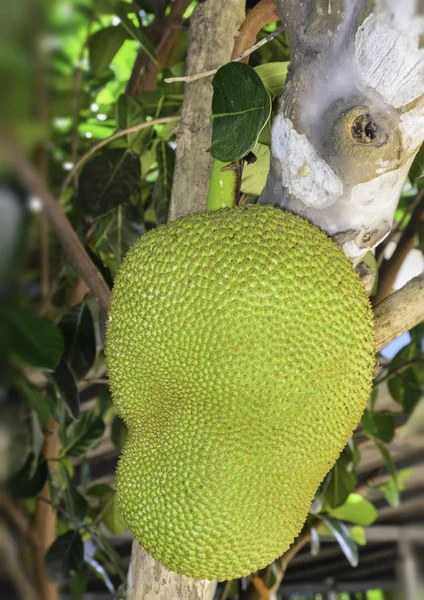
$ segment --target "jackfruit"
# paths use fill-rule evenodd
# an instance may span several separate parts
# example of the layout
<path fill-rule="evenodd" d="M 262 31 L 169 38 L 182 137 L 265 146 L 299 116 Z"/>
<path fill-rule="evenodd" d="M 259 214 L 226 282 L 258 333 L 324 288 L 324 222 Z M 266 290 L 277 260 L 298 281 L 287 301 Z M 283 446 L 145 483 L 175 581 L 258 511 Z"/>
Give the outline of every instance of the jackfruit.
<path fill-rule="evenodd" d="M 302 528 L 318 486 L 336 460 L 359 421 L 371 389 L 373 366 L 373 320 L 368 298 L 351 264 L 332 240 L 302 218 L 271 206 L 249 206 L 190 215 L 145 234 L 129 251 L 117 275 L 111 299 L 106 348 L 111 393 L 118 412 L 130 430 L 117 470 L 117 502 L 130 530 L 146 551 L 169 569 L 195 578 L 224 580 L 244 576 L 271 563 L 288 549 Z"/>

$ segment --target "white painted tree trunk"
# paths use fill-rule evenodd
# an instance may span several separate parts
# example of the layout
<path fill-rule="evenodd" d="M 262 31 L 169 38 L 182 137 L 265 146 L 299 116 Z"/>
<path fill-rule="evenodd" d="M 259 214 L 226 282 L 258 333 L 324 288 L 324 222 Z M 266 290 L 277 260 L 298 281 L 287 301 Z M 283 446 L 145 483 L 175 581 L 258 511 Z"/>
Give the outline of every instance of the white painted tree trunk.
<path fill-rule="evenodd" d="M 338 241 L 347 255 L 355 259 L 377 245 L 389 233 L 405 177 L 424 138 L 424 50 L 420 46 L 424 32 L 424 13 L 422 0 L 375 0 L 375 4 L 366 0 L 321 0 L 300 3 L 296 0 L 276 0 L 282 20 L 290 31 L 291 65 L 287 81 L 273 122 L 271 170 L 260 202 L 281 206 L 310 220 Z"/>

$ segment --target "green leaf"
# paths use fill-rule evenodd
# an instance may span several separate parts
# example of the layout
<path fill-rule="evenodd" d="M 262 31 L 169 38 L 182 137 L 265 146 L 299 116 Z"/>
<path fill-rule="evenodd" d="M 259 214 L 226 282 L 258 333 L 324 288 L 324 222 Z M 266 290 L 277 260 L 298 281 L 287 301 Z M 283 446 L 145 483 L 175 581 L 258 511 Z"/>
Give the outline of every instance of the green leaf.
<path fill-rule="evenodd" d="M 154 45 L 152 43 L 148 37 L 144 33 L 141 28 L 136 26 L 127 15 L 124 7 L 122 2 L 118 2 L 117 14 L 121 20 L 121 24 L 130 37 L 139 42 L 144 51 L 156 65 L 158 61 Z"/>
<path fill-rule="evenodd" d="M 109 501 L 108 505 L 103 514 L 102 522 L 113 535 L 118 535 L 122 533 L 127 530 L 126 524 L 119 510 L 118 504 L 116 496 L 115 496 Z"/>
<path fill-rule="evenodd" d="M 62 359 L 51 377 L 59 390 L 61 396 L 70 416 L 74 419 L 78 419 L 80 412 L 80 401 L 76 383 L 73 375 L 66 363 Z"/>
<path fill-rule="evenodd" d="M 40 494 L 48 477 L 48 466 L 46 460 L 42 455 L 36 463 L 36 469 L 33 468 L 35 457 L 33 453 L 30 453 L 22 469 L 16 474 L 14 478 L 9 481 L 7 487 L 8 493 L 15 499 L 19 498 L 22 499 L 35 497 Z"/>
<path fill-rule="evenodd" d="M 111 430 L 111 439 L 115 446 L 118 450 L 122 450 L 124 446 L 128 436 L 127 428 L 123 420 L 118 416 L 116 416 L 112 423 Z"/>
<path fill-rule="evenodd" d="M 97 155 L 86 164 L 82 170 L 79 181 L 78 198 L 81 210 L 85 216 L 94 219 L 103 215 L 129 199 L 138 192 L 140 184 L 141 169 L 139 157 L 134 152 L 123 149 L 109 149 L 101 154 Z"/>
<path fill-rule="evenodd" d="M 367 542 L 366 535 L 364 528 L 358 525 L 356 525 L 350 529 L 349 533 L 354 542 L 361 546 L 365 546 Z"/>
<path fill-rule="evenodd" d="M 144 106 L 139 96 L 132 97 L 122 94 L 119 98 L 117 104 L 117 121 L 119 129 L 126 129 L 137 125 L 146 121 L 146 116 Z M 152 128 L 145 128 L 137 132 L 127 134 L 127 138 L 128 146 L 138 154 L 144 152 L 152 134 Z"/>
<path fill-rule="evenodd" d="M 116 260 L 118 266 L 129 249 L 139 238 L 145 231 L 144 220 L 138 209 L 130 202 L 125 202 L 106 215 L 100 220 L 96 229 L 96 237 L 95 248 L 98 249 L 103 240 L 112 252 Z"/>
<path fill-rule="evenodd" d="M 84 552 L 83 543 L 80 534 L 75 531 L 69 531 L 55 540 L 46 553 L 45 562 L 46 572 L 49 578 L 57 583 L 62 584 L 66 583 L 70 580 L 74 573 L 78 572 L 82 568 L 84 560 Z"/>
<path fill-rule="evenodd" d="M 424 382 L 424 368 L 423 370 L 424 359 L 420 339 L 416 340 L 412 339 L 412 342 L 400 350 L 392 360 L 389 366 L 389 376 L 388 386 L 390 393 L 395 401 L 401 404 L 406 413 L 411 414 L 423 394 L 422 385 Z M 407 365 L 411 362 L 411 366 Z"/>
<path fill-rule="evenodd" d="M 126 524 L 119 510 L 114 488 L 106 484 L 98 484 L 87 490 L 87 495 L 97 497 L 99 500 L 99 513 L 103 513 L 102 520 L 103 523 L 113 535 L 118 535 L 127 530 Z"/>
<path fill-rule="evenodd" d="M 96 77 L 98 75 L 107 69 L 118 51 L 121 47 L 126 39 L 128 39 L 128 34 L 125 28 L 121 25 L 105 27 L 91 35 L 88 42 L 89 60 L 91 69 Z"/>
<path fill-rule="evenodd" d="M 76 379 L 82 378 L 89 370 L 92 366 L 94 362 L 96 354 L 96 344 L 93 319 L 88 305 L 83 302 L 68 311 L 60 321 L 59 326 L 62 332 L 65 344 L 63 359 L 66 362 Z"/>
<path fill-rule="evenodd" d="M 83 567 L 75 573 L 72 577 L 69 585 L 70 589 L 71 595 L 72 600 L 83 600 L 86 590 L 88 582 L 88 577 L 89 571 L 87 567 Z"/>
<path fill-rule="evenodd" d="M 67 515 L 74 529 L 80 528 L 88 511 L 88 504 L 84 497 L 78 492 L 74 483 L 67 471 L 64 471 L 64 476 L 66 481 L 65 498 L 65 502 Z"/>
<path fill-rule="evenodd" d="M 166 224 L 168 217 L 169 205 L 171 196 L 173 176 L 175 164 L 175 152 L 166 141 L 161 140 L 157 145 L 156 150 L 156 154 L 159 170 L 159 174 L 154 187 L 152 199 L 155 212 L 158 224 Z"/>
<path fill-rule="evenodd" d="M 333 468 L 330 474 L 330 480 L 324 496 L 326 506 L 327 505 L 333 509 L 344 504 L 350 494 L 356 486 L 357 478 L 354 467 L 354 457 L 350 448 L 346 446 Z"/>
<path fill-rule="evenodd" d="M 1 303 L 0 308 L 0 346 L 6 349 L 7 353 L 31 366 L 48 371 L 54 371 L 58 364 L 63 351 L 63 337 L 58 327 L 46 319 L 33 315 L 30 311 L 9 304 Z"/>
<path fill-rule="evenodd" d="M 72 422 L 68 427 L 66 433 L 66 445 L 62 451 L 63 455 L 74 457 L 80 456 L 87 452 L 87 450 L 94 446 L 97 441 L 102 437 L 105 428 L 103 420 L 101 419 L 91 412 L 84 412 L 78 421 Z"/>
<path fill-rule="evenodd" d="M 389 502 L 393 506 L 398 507 L 400 504 L 399 486 L 396 468 L 393 460 L 389 452 L 382 442 L 381 443 L 378 439 L 374 439 L 375 444 L 382 456 L 386 466 L 390 474 L 392 479 L 391 484 L 387 487 L 389 496 L 386 496 Z"/>
<path fill-rule="evenodd" d="M 377 519 L 378 514 L 373 504 L 360 495 L 355 493 L 351 493 L 343 505 L 335 509 L 331 509 L 330 513 L 335 518 L 363 526 L 369 526 Z"/>
<path fill-rule="evenodd" d="M 394 418 L 392 414 L 388 411 L 380 411 L 380 412 L 365 410 L 362 419 L 362 424 L 364 432 L 367 434 L 377 438 L 386 443 L 390 443 L 393 439 L 395 433 Z"/>
<path fill-rule="evenodd" d="M 273 97 L 279 97 L 283 90 L 287 75 L 289 62 L 269 62 L 269 63 L 256 66 L 254 69 L 261 79 L 264 85 Z"/>
<path fill-rule="evenodd" d="M 212 104 L 212 111 L 213 127 L 211 153 L 213 157 L 224 162 L 231 162 L 236 161 L 247 155 L 254 147 L 262 130 L 270 117 L 271 111 L 271 99 L 260 78 L 250 66 L 240 63 L 232 62 L 220 68 L 214 77 L 212 84 L 214 89 Z"/>
<path fill-rule="evenodd" d="M 424 184 L 424 145 L 423 143 L 414 160 L 409 173 L 409 176 L 413 184 L 417 185 L 420 189 Z"/>
<path fill-rule="evenodd" d="M 256 158 L 256 161 L 245 165 L 243 171 L 241 186 L 241 192 L 247 195 L 260 196 L 264 188 L 267 179 L 270 166 L 270 148 L 263 144 L 257 143 L 254 147 L 252 151 Z"/>
<path fill-rule="evenodd" d="M 322 519 L 325 524 L 337 540 L 344 554 L 352 567 L 357 567 L 359 558 L 357 545 L 350 536 L 349 531 L 345 525 L 336 519 L 323 516 Z"/>

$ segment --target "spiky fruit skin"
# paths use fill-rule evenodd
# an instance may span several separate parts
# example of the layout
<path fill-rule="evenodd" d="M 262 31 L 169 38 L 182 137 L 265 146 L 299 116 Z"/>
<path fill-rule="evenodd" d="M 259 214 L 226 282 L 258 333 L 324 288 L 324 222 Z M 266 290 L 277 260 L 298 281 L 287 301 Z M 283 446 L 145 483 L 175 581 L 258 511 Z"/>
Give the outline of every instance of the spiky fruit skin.
<path fill-rule="evenodd" d="M 117 488 L 119 506 L 130 530 L 145 549 L 169 569 L 195 578 L 224 580 L 244 576 L 270 563 L 285 552 L 301 529 L 318 486 L 336 460 L 359 421 L 371 389 L 373 365 L 373 331 L 372 312 L 362 284 L 343 253 L 325 234 L 299 217 L 272 207 L 251 206 L 190 215 L 146 234 L 131 248 L 117 275 L 111 299 L 106 351 L 112 397 L 118 412 L 128 426 L 129 436 L 118 465 Z"/>

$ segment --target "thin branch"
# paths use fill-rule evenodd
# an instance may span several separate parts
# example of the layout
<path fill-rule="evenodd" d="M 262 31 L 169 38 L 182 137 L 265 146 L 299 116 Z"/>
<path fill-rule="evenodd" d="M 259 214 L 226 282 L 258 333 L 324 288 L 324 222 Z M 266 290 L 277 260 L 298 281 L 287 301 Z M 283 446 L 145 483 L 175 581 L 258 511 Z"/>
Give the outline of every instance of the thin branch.
<path fill-rule="evenodd" d="M 44 211 L 59 239 L 69 260 L 72 267 L 78 276 L 84 280 L 93 294 L 98 298 L 100 306 L 104 312 L 107 312 L 110 294 L 110 290 L 100 272 L 89 257 L 68 219 L 62 210 L 60 205 L 48 190 L 42 177 L 25 156 L 20 148 L 13 139 L 4 134 L 0 138 L 0 150 L 10 158 L 17 172 L 28 189 L 43 202 Z"/>
<path fill-rule="evenodd" d="M 275 0 L 261 0 L 257 5 L 253 7 L 247 15 L 237 36 L 236 35 L 232 56 L 232 60 L 241 55 L 248 49 L 254 46 L 259 31 L 265 26 L 269 24 L 280 20 L 276 5 Z M 239 60 L 244 60 L 244 57 Z"/>
<path fill-rule="evenodd" d="M 419 193 L 417 202 L 408 224 L 405 228 L 391 258 L 384 261 L 383 262 L 379 271 L 379 280 L 377 293 L 373 300 L 373 304 L 377 305 L 386 297 L 390 294 L 399 272 L 405 260 L 409 253 L 417 244 L 420 226 L 421 221 L 424 219 L 424 189 Z"/>
<path fill-rule="evenodd" d="M 237 57 L 230 62 L 237 62 L 241 61 L 246 58 L 250 55 L 256 50 L 260 47 L 271 41 L 281 33 L 285 28 L 281 26 L 245 51 Z M 210 70 L 195 74 L 181 77 L 173 77 L 164 79 L 165 83 L 181 82 L 185 82 L 189 83 L 200 79 L 214 75 L 223 65 L 221 66 Z"/>
<path fill-rule="evenodd" d="M 375 328 L 375 347 L 377 352 L 394 339 L 413 328 L 424 320 L 424 273 L 408 282 L 404 287 L 387 297 L 374 308 Z"/>
<path fill-rule="evenodd" d="M 128 134 L 135 133 L 143 129 L 160 124 L 176 121 L 181 118 L 178 116 L 169 116 L 144 122 L 128 128 L 120 130 L 116 133 L 102 140 L 86 152 L 78 161 L 74 166 L 65 179 L 61 187 L 59 195 L 59 200 L 63 197 L 64 193 L 71 182 L 75 174 L 88 159 L 100 149 L 111 142 Z"/>
<path fill-rule="evenodd" d="M 424 359 L 416 358 L 407 361 L 398 367 L 389 372 L 374 382 L 374 385 L 379 385 L 384 382 L 391 379 L 396 376 L 402 373 L 411 367 L 416 366 L 414 365 L 424 364 Z"/>

